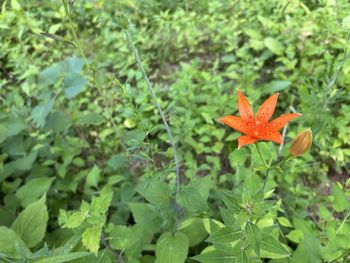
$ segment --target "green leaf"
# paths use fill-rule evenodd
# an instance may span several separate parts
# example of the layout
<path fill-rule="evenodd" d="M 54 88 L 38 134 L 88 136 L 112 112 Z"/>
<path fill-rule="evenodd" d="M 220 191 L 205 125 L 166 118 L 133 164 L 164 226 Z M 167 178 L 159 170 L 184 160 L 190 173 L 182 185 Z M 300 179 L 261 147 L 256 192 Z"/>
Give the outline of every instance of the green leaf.
<path fill-rule="evenodd" d="M 258 256 L 260 256 L 260 250 L 261 234 L 259 229 L 256 225 L 251 223 L 252 222 L 248 222 L 246 225 L 245 230 L 249 244 L 253 249 Z"/>
<path fill-rule="evenodd" d="M 83 59 L 75 57 L 70 57 L 61 62 L 60 64 L 62 68 L 62 70 L 66 72 L 67 73 L 71 72 L 76 73 L 80 73 L 85 63 Z"/>
<path fill-rule="evenodd" d="M 188 250 L 189 246 L 189 243 L 186 235 L 180 232 L 175 233 L 175 235 L 169 232 L 166 232 L 161 235 L 157 241 L 156 248 L 156 263 L 184 263 L 187 257 Z"/>
<path fill-rule="evenodd" d="M 154 207 L 154 206 L 151 205 L 146 203 L 128 203 L 128 206 L 131 211 L 131 212 L 136 223 L 140 223 L 141 224 L 146 222 L 153 218 L 158 214 L 153 211 Z M 153 206 L 153 210 L 152 208 Z"/>
<path fill-rule="evenodd" d="M 83 91 L 84 88 L 87 82 L 87 80 L 82 76 L 78 73 L 76 73 L 72 72 L 72 73 L 67 74 L 64 78 L 63 82 L 65 94 L 68 99 L 72 99 L 73 98 Z"/>
<path fill-rule="evenodd" d="M 35 202 L 27 206 L 18 216 L 14 222 L 11 228 L 17 232 L 17 233 L 27 245 L 30 249 L 31 248 L 37 245 L 42 241 L 45 236 L 48 218 L 48 214 L 47 207 L 45 202 L 47 197 L 43 196 L 42 198 Z"/>
<path fill-rule="evenodd" d="M 157 175 L 150 177 L 142 177 L 142 178 L 139 184 L 136 189 L 147 201 L 159 207 L 168 207 L 171 199 L 172 193 L 170 188 L 169 185 L 162 181 Z"/>
<path fill-rule="evenodd" d="M 228 157 L 229 160 L 232 167 L 236 167 L 238 165 L 243 165 L 248 156 L 248 151 L 244 148 L 240 148 L 242 149 L 236 149 L 231 152 Z"/>
<path fill-rule="evenodd" d="M 182 221 L 179 227 L 179 231 L 185 234 L 187 237 L 189 241 L 189 245 L 190 247 L 195 246 L 201 243 L 208 235 L 208 234 L 204 226 L 203 220 L 201 218 L 193 217 L 194 218 L 189 218 Z"/>
<path fill-rule="evenodd" d="M 127 167 L 128 162 L 127 158 L 123 155 L 119 154 L 115 155 L 114 155 L 107 161 L 107 165 L 113 169 L 115 171 L 121 170 Z"/>
<path fill-rule="evenodd" d="M 293 254 L 293 263 L 304 262 L 320 263 L 323 262 L 322 259 L 322 247 L 319 240 L 310 234 L 306 233 L 304 233 L 304 237 L 302 241 L 299 245 L 298 247 Z"/>
<path fill-rule="evenodd" d="M 129 248 L 136 242 L 137 242 L 137 237 L 134 233 L 132 228 L 126 226 L 120 225 L 118 225 L 113 227 L 113 228 L 110 232 L 108 237 L 111 247 L 115 249 L 124 251 Z"/>
<path fill-rule="evenodd" d="M 52 85 L 56 83 L 60 74 L 62 73 L 62 70 L 59 64 L 54 64 L 40 72 L 39 77 L 39 83 L 45 86 Z"/>
<path fill-rule="evenodd" d="M 111 203 L 113 196 L 113 192 L 111 188 L 110 187 L 106 187 L 102 189 L 102 190 L 99 197 L 94 197 L 92 201 L 91 208 L 91 212 L 95 214 L 99 214 L 101 215 L 106 213 Z"/>
<path fill-rule="evenodd" d="M 178 199 L 180 206 L 186 209 L 191 212 L 202 211 L 204 211 L 208 209 L 208 207 L 206 201 L 197 189 L 197 187 L 193 185 L 189 185 L 181 188 L 178 198 Z"/>
<path fill-rule="evenodd" d="M 87 176 L 87 183 L 90 187 L 91 186 L 97 187 L 100 177 L 100 168 L 96 165 L 94 165 L 94 166 L 91 170 Z"/>
<path fill-rule="evenodd" d="M 266 83 L 266 88 L 264 88 L 264 92 L 270 94 L 283 90 L 287 89 L 292 83 L 291 81 L 283 80 L 275 80 L 277 81 L 273 81 L 267 84 Z"/>
<path fill-rule="evenodd" d="M 31 113 L 31 117 L 33 121 L 37 126 L 41 128 L 45 126 L 46 120 L 46 119 L 48 115 L 52 109 L 55 101 L 53 97 L 52 99 L 51 99 L 47 102 L 42 103 L 38 105 L 33 109 Z"/>
<path fill-rule="evenodd" d="M 277 220 L 282 226 L 288 227 L 292 228 L 293 227 L 292 225 L 287 218 L 283 217 L 278 217 Z"/>
<path fill-rule="evenodd" d="M 86 248 L 97 256 L 100 245 L 100 238 L 102 231 L 102 226 L 95 225 L 95 226 L 90 227 L 88 228 L 83 232 L 82 239 L 83 244 Z"/>
<path fill-rule="evenodd" d="M 226 226 L 212 233 L 206 241 L 214 243 L 228 243 L 233 242 L 241 238 L 242 232 L 240 229 L 230 226 Z"/>
<path fill-rule="evenodd" d="M 333 207 L 335 211 L 340 212 L 341 212 L 349 208 L 349 202 L 345 194 L 340 188 L 337 184 L 333 183 L 332 186 L 332 194 L 334 198 Z"/>
<path fill-rule="evenodd" d="M 222 196 L 222 199 L 227 207 L 230 211 L 231 212 L 233 212 L 237 214 L 242 210 L 242 208 L 239 203 L 239 202 L 232 194 L 227 191 L 223 191 L 221 192 Z"/>
<path fill-rule="evenodd" d="M 75 228 L 79 226 L 85 221 L 86 217 L 86 216 L 83 212 L 79 211 L 78 211 L 76 212 L 75 212 L 71 215 L 68 218 L 63 226 L 65 228 Z"/>
<path fill-rule="evenodd" d="M 277 55 L 282 55 L 284 51 L 284 46 L 277 40 L 273 38 L 269 37 L 268 37 L 264 39 L 264 43 L 267 48 L 273 53 Z"/>
<path fill-rule="evenodd" d="M 91 253 L 87 252 L 74 252 L 63 255 L 53 256 L 42 259 L 33 262 L 36 263 L 58 263 L 67 262 L 81 258 L 91 255 Z"/>
<path fill-rule="evenodd" d="M 96 112 L 86 112 L 88 113 L 84 113 L 77 121 L 80 125 L 99 125 L 104 121 L 104 117 L 98 113 Z"/>
<path fill-rule="evenodd" d="M 225 251 L 215 250 L 211 250 L 213 251 L 206 252 L 196 256 L 192 258 L 200 262 L 205 263 L 232 263 L 236 262 L 237 258 L 237 256 L 235 255 L 233 255 Z"/>
<path fill-rule="evenodd" d="M 26 247 L 26 246 L 23 241 L 17 234 L 15 231 L 4 226 L 0 226 L 0 252 L 3 253 L 7 254 L 11 256 L 14 256 L 18 253 L 16 253 L 16 248 L 17 244 L 21 244 L 21 247 Z M 28 247 L 27 250 L 29 251 Z"/>
<path fill-rule="evenodd" d="M 43 177 L 39 177 L 41 178 L 36 178 L 31 180 L 28 182 L 23 186 L 16 191 L 16 197 L 21 201 L 21 205 L 24 207 L 35 201 L 45 193 L 48 191 L 54 179 L 55 178 Z"/>
<path fill-rule="evenodd" d="M 276 255 L 281 258 L 282 257 L 286 257 L 290 256 L 290 254 L 288 250 L 277 240 L 275 238 L 268 234 L 262 233 L 262 235 L 260 245 L 261 250 L 268 252 L 263 256 L 272 258 Z M 271 253 L 274 255 L 269 255 L 269 253 Z"/>
<path fill-rule="evenodd" d="M 287 238 L 292 241 L 296 243 L 300 243 L 303 240 L 304 236 L 303 232 L 299 230 L 294 230 L 290 232 L 289 231 L 288 235 L 286 235 Z"/>

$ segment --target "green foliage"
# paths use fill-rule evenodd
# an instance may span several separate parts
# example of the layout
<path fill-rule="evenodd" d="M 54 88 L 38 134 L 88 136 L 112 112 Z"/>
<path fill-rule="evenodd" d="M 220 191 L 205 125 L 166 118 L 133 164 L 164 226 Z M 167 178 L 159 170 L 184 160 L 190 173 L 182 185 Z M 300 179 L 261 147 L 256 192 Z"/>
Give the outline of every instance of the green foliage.
<path fill-rule="evenodd" d="M 0 262 L 53 262 L 210 262 L 349 262 L 350 213 L 349 196 L 350 133 L 349 58 L 350 6 L 348 1 L 231 1 L 227 0 L 159 1 L 124 0 L 120 1 L 36 1 L 8 0 L 1 3 L 0 12 Z M 302 113 L 302 117 L 289 125 L 284 132 L 284 145 L 280 147 L 272 143 L 260 142 L 260 149 L 267 163 L 272 165 L 287 155 L 291 140 L 300 131 L 310 127 L 314 134 L 314 143 L 309 153 L 270 170 L 265 187 L 266 170 L 256 149 L 249 146 L 237 150 L 238 133 L 216 121 L 221 116 L 238 115 L 236 89 L 241 89 L 256 106 L 275 91 L 280 93 L 276 115 L 294 111 Z M 156 96 L 172 131 L 180 163 L 180 188 L 177 192 L 172 149 L 157 109 L 125 36 L 126 29 L 137 49 Z"/>

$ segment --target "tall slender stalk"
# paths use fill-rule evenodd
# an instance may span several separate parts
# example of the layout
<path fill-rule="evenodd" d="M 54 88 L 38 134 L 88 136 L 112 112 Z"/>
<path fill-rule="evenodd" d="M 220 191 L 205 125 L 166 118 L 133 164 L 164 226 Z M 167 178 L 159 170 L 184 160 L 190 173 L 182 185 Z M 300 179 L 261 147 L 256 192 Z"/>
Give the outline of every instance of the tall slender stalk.
<path fill-rule="evenodd" d="M 175 143 L 169 126 L 162 109 L 158 101 L 154 91 L 146 73 L 139 55 L 137 50 L 133 42 L 130 34 L 128 30 L 126 29 L 125 28 L 124 32 L 127 39 L 129 45 L 134 56 L 138 66 L 140 69 L 144 79 L 147 85 L 147 87 L 158 110 L 169 139 L 171 145 L 173 149 L 173 158 L 175 163 L 176 171 L 176 194 L 178 194 L 180 189 L 180 180 L 179 163 L 177 155 Z"/>
<path fill-rule="evenodd" d="M 128 159 L 129 167 L 131 164 L 131 157 L 128 150 L 126 145 L 123 140 L 121 132 L 113 118 L 113 117 L 109 110 L 112 106 L 111 103 L 110 99 L 103 91 L 98 85 L 95 85 L 97 89 L 99 94 L 103 100 L 103 103 L 109 108 L 106 112 L 108 113 L 108 117 L 107 117 L 112 126 L 120 140 L 121 146 Z M 83 49 L 82 48 L 78 37 L 72 20 L 71 17 L 70 11 L 67 3 L 66 0 L 62 0 L 63 5 L 65 10 L 65 13 L 69 23 L 70 31 L 73 37 L 74 43 L 83 59 L 84 59 L 86 65 L 89 65 L 89 62 L 87 58 Z M 95 69 L 94 69 L 90 67 L 89 68 L 95 75 Z"/>

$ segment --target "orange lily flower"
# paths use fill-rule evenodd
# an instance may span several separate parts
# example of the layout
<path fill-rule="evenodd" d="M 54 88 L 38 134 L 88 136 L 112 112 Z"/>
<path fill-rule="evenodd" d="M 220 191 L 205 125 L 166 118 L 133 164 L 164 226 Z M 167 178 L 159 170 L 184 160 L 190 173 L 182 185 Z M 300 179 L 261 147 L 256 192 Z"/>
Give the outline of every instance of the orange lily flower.
<path fill-rule="evenodd" d="M 279 130 L 287 124 L 291 120 L 302 115 L 297 113 L 284 114 L 277 118 L 269 122 L 275 109 L 279 93 L 275 93 L 264 102 L 259 108 L 255 118 L 253 111 L 249 103 L 243 94 L 238 89 L 238 106 L 240 117 L 234 116 L 226 116 L 218 119 L 226 125 L 244 134 L 238 138 L 238 149 L 245 145 L 252 144 L 260 140 L 271 141 L 282 145 L 283 139 L 279 131 Z"/>

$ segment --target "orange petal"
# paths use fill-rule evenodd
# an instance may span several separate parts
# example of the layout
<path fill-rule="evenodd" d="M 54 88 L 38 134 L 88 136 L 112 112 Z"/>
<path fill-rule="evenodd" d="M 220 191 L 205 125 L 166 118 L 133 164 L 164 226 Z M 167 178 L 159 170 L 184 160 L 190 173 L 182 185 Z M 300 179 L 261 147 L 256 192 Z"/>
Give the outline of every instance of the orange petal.
<path fill-rule="evenodd" d="M 245 145 L 247 145 L 255 143 L 257 140 L 258 139 L 248 136 L 240 136 L 238 139 L 238 149 L 239 149 Z"/>
<path fill-rule="evenodd" d="M 240 132 L 245 133 L 249 132 L 249 128 L 243 121 L 240 117 L 234 116 L 226 116 L 221 118 L 218 120 L 222 122 L 226 125 Z"/>
<path fill-rule="evenodd" d="M 275 94 L 269 97 L 260 107 L 257 113 L 256 120 L 257 125 L 259 125 L 261 123 L 267 123 L 270 119 L 272 116 L 275 109 L 279 93 L 275 93 Z"/>
<path fill-rule="evenodd" d="M 262 140 L 265 140 L 274 142 L 282 145 L 283 139 L 281 135 L 278 131 L 270 129 L 267 129 L 265 130 L 259 134 L 258 138 Z"/>
<path fill-rule="evenodd" d="M 254 116 L 253 111 L 249 103 L 243 94 L 238 90 L 238 106 L 239 112 L 241 117 L 244 122 L 251 122 L 254 120 Z"/>
<path fill-rule="evenodd" d="M 281 129 L 283 127 L 291 120 L 300 116 L 302 115 L 298 113 L 292 113 L 290 114 L 284 114 L 277 118 L 271 121 L 267 126 L 267 127 L 277 131 Z"/>

